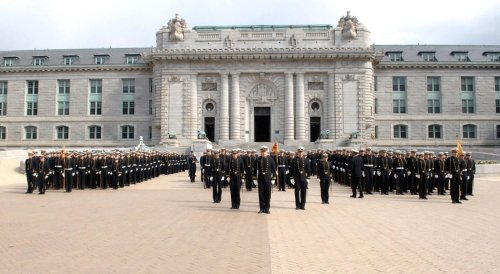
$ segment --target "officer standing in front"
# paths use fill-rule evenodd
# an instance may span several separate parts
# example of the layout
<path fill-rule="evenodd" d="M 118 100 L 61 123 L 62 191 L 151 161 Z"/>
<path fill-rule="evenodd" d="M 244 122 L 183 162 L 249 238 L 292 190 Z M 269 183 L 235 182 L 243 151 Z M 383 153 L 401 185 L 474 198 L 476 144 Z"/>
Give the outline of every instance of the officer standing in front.
<path fill-rule="evenodd" d="M 317 174 L 320 181 L 321 194 L 322 204 L 329 204 L 329 193 L 328 191 L 330 186 L 331 180 L 331 173 L 333 170 L 331 162 L 328 161 L 328 154 L 323 152 L 322 156 L 322 160 L 318 162 L 317 169 Z"/>
<path fill-rule="evenodd" d="M 259 203 L 260 209 L 258 213 L 263 213 L 270 214 L 270 204 L 272 183 L 271 180 L 276 178 L 276 166 L 274 160 L 269 155 L 267 146 L 262 146 L 260 149 L 261 156 L 257 158 L 257 167 L 256 171 L 258 184 L 259 199 Z"/>
<path fill-rule="evenodd" d="M 242 179 L 244 175 L 244 166 L 243 161 L 239 155 L 237 149 L 233 149 L 231 153 L 231 157 L 228 163 L 229 167 L 228 168 L 228 173 L 225 175 L 229 178 L 231 197 L 231 209 L 239 209 L 240 203 L 240 191 L 241 187 Z"/>
<path fill-rule="evenodd" d="M 304 156 L 304 147 L 299 147 L 297 150 L 297 156 L 294 161 L 293 168 L 294 173 L 295 189 L 295 196 L 296 210 L 300 209 L 305 210 L 308 183 L 309 179 L 310 169 L 310 165 L 308 159 Z"/>

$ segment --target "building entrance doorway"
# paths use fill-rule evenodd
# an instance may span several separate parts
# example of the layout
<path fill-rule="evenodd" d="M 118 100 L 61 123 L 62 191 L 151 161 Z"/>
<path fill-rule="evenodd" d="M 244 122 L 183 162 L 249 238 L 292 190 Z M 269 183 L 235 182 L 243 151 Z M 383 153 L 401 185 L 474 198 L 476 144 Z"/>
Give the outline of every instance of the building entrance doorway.
<path fill-rule="evenodd" d="M 271 107 L 254 107 L 254 142 L 270 142 L 271 136 Z"/>

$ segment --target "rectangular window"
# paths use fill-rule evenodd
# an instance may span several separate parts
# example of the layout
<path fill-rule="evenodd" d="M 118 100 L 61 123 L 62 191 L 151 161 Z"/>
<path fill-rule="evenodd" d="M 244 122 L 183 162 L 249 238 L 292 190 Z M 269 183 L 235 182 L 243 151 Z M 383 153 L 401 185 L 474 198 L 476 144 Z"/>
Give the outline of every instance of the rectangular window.
<path fill-rule="evenodd" d="M 496 92 L 500 92 L 500 77 L 495 77 L 495 90 Z"/>
<path fill-rule="evenodd" d="M 435 139 L 440 139 L 441 137 L 441 125 L 429 125 L 428 128 L 428 138 Z"/>
<path fill-rule="evenodd" d="M 132 126 L 122 126 L 122 139 L 134 139 L 134 127 Z"/>
<path fill-rule="evenodd" d="M 101 65 L 105 64 L 106 56 L 96 56 L 94 57 L 95 59 L 95 64 L 97 65 Z"/>
<path fill-rule="evenodd" d="M 37 138 L 37 131 L 36 127 L 30 126 L 26 127 L 25 128 L 25 139 L 28 140 L 36 140 Z"/>
<path fill-rule="evenodd" d="M 138 63 L 139 55 L 127 55 L 126 58 L 126 63 L 129 64 L 136 64 Z"/>
<path fill-rule="evenodd" d="M 152 126 L 149 126 L 148 128 L 148 132 L 149 134 L 148 135 L 150 140 L 151 140 L 153 136 L 152 135 Z"/>
<path fill-rule="evenodd" d="M 133 115 L 134 113 L 134 101 L 124 101 L 123 104 L 123 109 L 122 114 L 125 115 Z"/>
<path fill-rule="evenodd" d="M 99 126 L 90 126 L 89 129 L 89 139 L 101 139 L 101 127 Z"/>
<path fill-rule="evenodd" d="M 149 89 L 150 93 L 153 93 L 153 78 L 149 78 Z"/>
<path fill-rule="evenodd" d="M 475 113 L 475 90 L 474 77 L 461 77 L 462 102 L 462 113 Z"/>
<path fill-rule="evenodd" d="M 33 60 L 33 65 L 36 66 L 40 66 L 44 65 L 45 59 L 45 57 L 34 57 Z"/>
<path fill-rule="evenodd" d="M 496 104 L 496 113 L 500 113 L 500 99 L 497 99 L 495 100 Z"/>
<path fill-rule="evenodd" d="M 395 62 L 399 62 L 403 61 L 402 52 L 391 52 L 389 53 L 388 53 L 390 61 Z"/>
<path fill-rule="evenodd" d="M 135 93 L 135 79 L 124 79 L 122 80 L 123 88 L 123 93 Z"/>
<path fill-rule="evenodd" d="M 474 113 L 474 100 L 472 99 L 462 99 L 462 113 Z"/>
<path fill-rule="evenodd" d="M 394 126 L 394 138 L 407 138 L 407 126 L 405 125 L 398 125 Z"/>
<path fill-rule="evenodd" d="M 152 115 L 153 113 L 153 105 L 152 100 L 149 100 L 149 115 Z"/>
<path fill-rule="evenodd" d="M 56 128 L 57 134 L 57 139 L 60 140 L 65 140 L 69 139 L 69 128 L 66 126 L 60 126 Z"/>
<path fill-rule="evenodd" d="M 73 65 L 75 63 L 75 59 L 77 59 L 73 56 L 65 56 L 63 60 L 64 65 Z"/>
<path fill-rule="evenodd" d="M 91 80 L 90 81 L 90 93 L 97 94 L 101 94 L 102 92 L 102 79 L 93 79 Z"/>
<path fill-rule="evenodd" d="M 38 94 L 38 81 L 36 80 L 29 80 L 31 81 L 27 81 L 27 94 L 32 95 Z"/>
<path fill-rule="evenodd" d="M 378 98 L 374 98 L 374 113 L 377 114 L 378 114 Z"/>
<path fill-rule="evenodd" d="M 476 126 L 474 125 L 470 125 L 464 125 L 463 128 L 463 137 L 464 139 L 469 138 L 476 138 Z"/>
<path fill-rule="evenodd" d="M 470 91 L 468 92 L 474 91 L 474 77 L 461 77 L 461 91 Z"/>
<path fill-rule="evenodd" d="M 487 56 L 489 60 L 489 61 L 494 62 L 500 62 L 500 53 L 489 53 L 491 54 L 487 54 Z"/>
<path fill-rule="evenodd" d="M 406 91 L 406 77 L 393 77 L 393 91 Z"/>
<path fill-rule="evenodd" d="M 202 83 L 202 91 L 217 91 L 217 83 Z"/>
<path fill-rule="evenodd" d="M 376 92 L 378 89 L 378 76 L 374 76 L 374 91 Z"/>
<path fill-rule="evenodd" d="M 457 61 L 462 62 L 469 62 L 470 60 L 468 56 L 468 53 L 455 53 L 455 55 L 457 59 Z"/>
<path fill-rule="evenodd" d="M 8 82 L 4 81 L 0 81 L 0 96 L 3 95 L 7 95 L 8 91 Z"/>
<path fill-rule="evenodd" d="M 6 57 L 8 58 L 4 58 L 4 66 L 7 67 L 13 66 L 15 63 L 15 59 L 17 58 L 10 58 Z"/>
<path fill-rule="evenodd" d="M 5 140 L 6 138 L 6 127 L 0 126 L 0 138 L 1 140 Z"/>
<path fill-rule="evenodd" d="M 433 62 L 437 61 L 437 57 L 436 59 L 435 54 L 434 52 L 425 52 L 427 53 L 422 53 L 422 59 L 426 62 Z"/>
<path fill-rule="evenodd" d="M 440 77 L 427 77 L 427 91 L 440 91 Z"/>
<path fill-rule="evenodd" d="M 378 133 L 378 126 L 375 126 L 374 129 L 374 139 L 378 139 L 379 134 Z"/>
<path fill-rule="evenodd" d="M 394 99 L 393 102 L 393 113 L 406 113 L 406 100 L 404 99 Z"/>
<path fill-rule="evenodd" d="M 37 114 L 37 102 L 27 102 L 26 105 L 27 106 L 26 113 L 27 116 L 36 116 Z"/>
<path fill-rule="evenodd" d="M 308 90 L 324 90 L 324 83 L 322 82 L 308 82 Z"/>
<path fill-rule="evenodd" d="M 497 125 L 496 128 L 496 138 L 499 139 L 500 139 L 500 125 Z"/>
<path fill-rule="evenodd" d="M 440 100 L 438 99 L 429 99 L 427 100 L 428 104 L 428 113 L 441 113 L 440 104 Z"/>
<path fill-rule="evenodd" d="M 0 102 L 0 116 L 6 116 L 7 114 L 7 102 Z"/>
<path fill-rule="evenodd" d="M 91 101 L 90 104 L 90 115 L 101 115 L 101 101 Z"/>
<path fill-rule="evenodd" d="M 58 115 L 69 115 L 69 102 L 67 101 L 58 101 Z"/>
<path fill-rule="evenodd" d="M 70 92 L 70 80 L 58 80 L 58 94 L 69 94 Z"/>

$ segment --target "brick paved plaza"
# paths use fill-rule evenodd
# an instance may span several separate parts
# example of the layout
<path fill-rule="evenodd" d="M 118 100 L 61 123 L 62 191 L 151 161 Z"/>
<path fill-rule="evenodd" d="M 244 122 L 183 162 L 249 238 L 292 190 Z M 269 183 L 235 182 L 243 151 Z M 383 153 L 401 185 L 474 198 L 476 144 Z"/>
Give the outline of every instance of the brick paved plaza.
<path fill-rule="evenodd" d="M 417 196 L 394 196 L 368 195 L 363 199 L 352 199 L 347 188 L 335 185 L 330 205 L 321 205 L 317 180 L 312 180 L 305 211 L 295 211 L 293 191 L 282 192 L 274 191 L 271 202 L 271 215 L 259 214 L 257 191 L 243 193 L 240 210 L 230 210 L 229 190 L 225 188 L 221 204 L 212 204 L 211 191 L 203 189 L 201 183 L 190 184 L 184 174 L 165 176 L 141 184 L 118 190 L 75 190 L 71 194 L 49 191 L 44 196 L 24 194 L 24 184 L 0 185 L 0 273 L 7 273 L 377 273 L 500 273 L 500 209 L 498 195 L 500 191 L 499 177 L 477 179 L 475 195 L 461 205 L 452 204 L 448 196 L 430 196 L 428 201 L 419 201 Z"/>

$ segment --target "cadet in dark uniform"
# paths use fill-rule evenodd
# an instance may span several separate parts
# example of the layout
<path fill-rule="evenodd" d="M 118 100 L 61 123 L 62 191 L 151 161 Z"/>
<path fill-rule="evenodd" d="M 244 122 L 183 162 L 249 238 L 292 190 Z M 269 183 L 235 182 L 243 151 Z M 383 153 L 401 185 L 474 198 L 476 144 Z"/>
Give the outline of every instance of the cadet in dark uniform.
<path fill-rule="evenodd" d="M 260 148 L 261 156 L 257 158 L 257 165 L 256 172 L 258 184 L 259 198 L 259 203 L 260 209 L 258 213 L 263 213 L 270 214 L 270 204 L 272 183 L 271 180 L 276 178 L 276 166 L 274 160 L 268 155 L 268 146 L 263 146 Z"/>
<path fill-rule="evenodd" d="M 202 156 L 200 160 L 200 164 L 205 188 L 210 188 L 211 183 L 210 178 L 212 177 L 211 170 L 212 172 L 211 164 L 212 160 L 211 159 L 211 150 L 207 150 L 206 155 Z"/>
<path fill-rule="evenodd" d="M 459 196 L 460 174 L 460 162 L 458 157 L 457 156 L 457 149 L 452 149 L 451 154 L 451 155 L 445 162 L 445 167 L 446 177 L 450 179 L 450 194 L 452 201 L 452 203 L 456 204 L 456 203 L 460 204 Z"/>
<path fill-rule="evenodd" d="M 196 165 L 198 161 L 195 154 L 192 151 L 191 154 L 189 158 L 188 157 L 188 161 L 189 175 L 191 183 L 195 182 L 196 170 Z"/>
<path fill-rule="evenodd" d="M 322 204 L 329 204 L 329 192 L 328 192 L 331 182 L 331 173 L 333 170 L 332 164 L 328 160 L 328 155 L 329 154 L 326 153 L 322 154 L 322 160 L 318 162 L 317 169 L 317 174 L 320 181 L 321 194 Z"/>
<path fill-rule="evenodd" d="M 34 152 L 29 152 L 28 154 L 29 158 L 25 160 L 25 169 L 27 180 L 27 189 L 26 193 L 32 193 L 34 189 L 36 186 L 35 181 L 37 180 L 36 176 L 37 176 L 36 172 L 37 168 L 37 160 L 34 156 Z"/>
<path fill-rule="evenodd" d="M 225 178 L 224 177 L 225 163 L 224 159 L 220 158 L 220 152 L 216 150 L 214 152 L 214 156 L 212 159 L 211 163 L 212 171 L 211 170 L 213 193 L 213 199 L 214 203 L 220 203 L 222 194 L 222 182 Z"/>
<path fill-rule="evenodd" d="M 472 153 L 468 152 L 467 151 L 465 159 L 467 168 L 468 181 L 467 188 L 467 195 L 473 196 L 474 174 L 475 176 L 476 168 L 475 161 L 472 159 L 471 154 Z"/>
<path fill-rule="evenodd" d="M 350 164 L 351 180 L 352 198 L 356 198 L 356 191 L 358 187 L 359 189 L 359 198 L 363 198 L 363 188 L 362 184 L 363 168 L 364 164 L 363 163 L 362 155 L 358 154 L 358 151 L 353 150 L 354 155 L 351 159 Z M 362 150 L 359 151 L 360 153 Z"/>
<path fill-rule="evenodd" d="M 231 209 L 239 209 L 240 203 L 240 197 L 241 181 L 244 174 L 244 166 L 243 162 L 241 158 L 238 154 L 238 150 L 234 149 L 231 154 L 231 158 L 230 158 L 226 176 L 229 178 L 230 185 L 231 199 Z"/>
<path fill-rule="evenodd" d="M 285 155 L 283 150 L 281 150 L 278 157 L 278 161 L 277 165 L 278 169 L 278 185 L 279 191 L 286 191 L 285 189 L 286 181 L 286 177 L 288 169 L 288 160 Z"/>
<path fill-rule="evenodd" d="M 445 177 L 444 179 L 445 173 L 444 175 L 445 167 L 445 163 L 443 159 L 443 153 L 438 153 L 438 157 L 434 162 L 434 173 L 435 181 L 437 184 L 438 191 L 438 195 L 445 195 Z"/>
<path fill-rule="evenodd" d="M 373 183 L 374 163 L 374 159 L 372 155 L 371 154 L 371 150 L 370 148 L 366 148 L 366 152 L 364 156 L 363 155 L 364 170 L 363 168 L 364 174 L 364 191 L 368 194 L 372 195 Z"/>
<path fill-rule="evenodd" d="M 427 180 L 426 176 L 427 172 L 427 168 L 423 153 L 417 153 L 416 168 L 414 176 L 415 176 L 415 181 L 418 185 L 419 189 L 419 199 L 427 199 L 426 195 L 427 193 Z"/>
<path fill-rule="evenodd" d="M 460 192 L 459 190 L 460 196 L 460 200 L 469 200 L 466 198 L 467 190 L 467 179 L 468 175 L 466 162 L 464 158 L 465 155 L 464 154 L 460 154 L 459 156 L 460 166 L 461 173 L 460 174 L 461 179 L 460 182 Z"/>
<path fill-rule="evenodd" d="M 308 160 L 304 155 L 304 148 L 300 146 L 297 150 L 297 156 L 294 161 L 293 168 L 294 173 L 295 189 L 295 196 L 296 210 L 300 209 L 305 210 L 305 208 L 307 193 L 308 184 L 310 171 L 310 164 Z"/>

